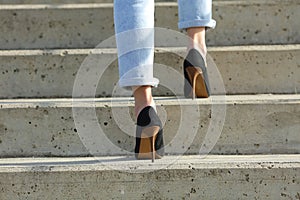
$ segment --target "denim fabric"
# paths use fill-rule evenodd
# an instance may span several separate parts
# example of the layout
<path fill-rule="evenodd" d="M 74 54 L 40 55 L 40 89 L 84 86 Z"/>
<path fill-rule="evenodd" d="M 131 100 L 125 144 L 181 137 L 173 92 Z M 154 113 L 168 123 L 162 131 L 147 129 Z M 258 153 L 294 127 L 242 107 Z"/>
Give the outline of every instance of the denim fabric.
<path fill-rule="evenodd" d="M 119 73 L 120 79 L 118 84 L 122 87 L 148 85 L 156 87 L 159 83 L 158 79 L 153 77 L 154 40 L 154 0 L 114 0 L 114 15 L 116 39 L 118 51 Z M 179 16 L 179 21 L 178 25 L 179 29 L 184 29 L 192 27 L 206 26 L 204 27 L 214 28 L 216 23 L 211 17 L 211 9 L 212 4 L 211 0 L 178 0 Z"/>
<path fill-rule="evenodd" d="M 178 0 L 178 4 L 179 20 L 178 27 L 179 29 L 183 29 L 191 27 L 205 27 L 214 28 L 216 24 L 216 21 L 212 19 L 212 1 L 210 0 Z"/>

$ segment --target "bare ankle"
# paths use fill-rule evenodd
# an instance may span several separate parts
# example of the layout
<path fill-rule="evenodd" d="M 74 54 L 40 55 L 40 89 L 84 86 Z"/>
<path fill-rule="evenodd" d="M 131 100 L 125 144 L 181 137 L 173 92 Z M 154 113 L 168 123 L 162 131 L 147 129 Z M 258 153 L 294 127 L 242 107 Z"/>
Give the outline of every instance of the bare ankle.
<path fill-rule="evenodd" d="M 135 116 L 137 117 L 141 110 L 146 107 L 154 105 L 154 101 L 152 95 L 152 91 L 151 86 L 142 86 L 138 87 L 134 87 L 133 89 L 134 91 L 135 107 L 134 112 L 135 110 Z"/>
<path fill-rule="evenodd" d="M 203 56 L 204 57 L 206 57 L 207 51 L 207 49 L 205 39 L 205 27 L 192 27 L 187 29 L 187 33 L 189 37 L 188 51 L 193 48 L 198 50 Z"/>

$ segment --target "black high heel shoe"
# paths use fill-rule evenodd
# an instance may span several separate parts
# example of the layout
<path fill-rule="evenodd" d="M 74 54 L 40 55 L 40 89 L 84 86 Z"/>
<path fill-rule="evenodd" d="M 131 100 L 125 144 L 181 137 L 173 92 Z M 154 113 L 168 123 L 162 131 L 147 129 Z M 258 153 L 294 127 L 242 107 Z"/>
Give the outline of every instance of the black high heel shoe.
<path fill-rule="evenodd" d="M 188 98 L 192 97 L 193 99 L 198 97 L 199 98 L 206 98 L 210 96 L 210 89 L 207 72 L 206 65 L 204 60 L 201 54 L 195 49 L 191 49 L 185 59 L 183 64 L 185 81 L 184 84 L 184 94 L 186 98 Z"/>
<path fill-rule="evenodd" d="M 152 159 L 152 162 L 154 162 L 154 159 L 160 159 L 164 154 L 164 153 L 163 131 L 161 122 L 156 112 L 153 107 L 149 106 L 147 106 L 140 112 L 137 119 L 136 138 L 135 155 L 137 159 Z"/>

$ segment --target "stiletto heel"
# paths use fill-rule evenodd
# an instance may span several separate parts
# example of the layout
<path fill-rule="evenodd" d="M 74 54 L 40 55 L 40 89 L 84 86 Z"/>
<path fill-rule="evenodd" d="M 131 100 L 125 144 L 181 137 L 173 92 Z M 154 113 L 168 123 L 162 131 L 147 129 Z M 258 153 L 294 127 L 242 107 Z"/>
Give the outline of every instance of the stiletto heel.
<path fill-rule="evenodd" d="M 187 66 L 186 71 L 188 75 L 190 81 L 191 79 L 191 87 L 192 85 L 191 94 L 188 96 L 192 96 L 193 100 L 194 99 L 197 97 L 205 97 L 205 98 L 209 97 L 209 94 L 206 87 L 205 81 L 202 70 L 200 68 L 196 67 L 188 67 Z"/>
<path fill-rule="evenodd" d="M 210 90 L 207 72 L 205 62 L 203 58 L 199 52 L 195 49 L 191 49 L 188 54 L 185 60 L 184 61 L 184 75 L 185 79 L 184 86 L 184 94 L 186 98 L 190 97 L 194 98 L 199 97 L 206 98 L 210 96 Z"/>
<path fill-rule="evenodd" d="M 153 163 L 155 158 L 157 159 L 161 158 L 164 154 L 164 150 L 163 133 L 161 122 L 154 109 L 150 106 L 149 106 L 145 108 L 140 112 L 140 113 L 137 120 L 136 141 L 135 154 L 137 159 L 152 159 Z"/>
<path fill-rule="evenodd" d="M 152 162 L 154 162 L 155 156 L 155 137 L 151 137 L 150 139 L 151 143 L 151 147 L 152 157 Z"/>

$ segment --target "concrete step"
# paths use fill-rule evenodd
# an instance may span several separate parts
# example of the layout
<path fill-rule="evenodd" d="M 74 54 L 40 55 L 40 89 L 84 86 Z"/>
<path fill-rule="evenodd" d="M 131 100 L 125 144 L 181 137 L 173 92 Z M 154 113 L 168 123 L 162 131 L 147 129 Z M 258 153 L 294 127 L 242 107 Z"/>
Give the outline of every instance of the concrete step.
<path fill-rule="evenodd" d="M 22 199 L 212 199 L 222 199 L 226 200 L 233 199 L 299 199 L 300 175 L 300 155 L 250 155 L 248 156 L 209 156 L 202 159 L 198 156 L 190 156 L 176 157 L 168 156 L 156 161 L 153 165 L 150 161 L 137 161 L 131 158 L 117 157 L 77 158 L 51 158 L 1 159 L 0 170 L 0 196 L 1 200 Z"/>
<path fill-rule="evenodd" d="M 7 5 L 0 5 L 0 12 L 1 38 L 0 45 L 0 49 L 22 49 L 45 48 L 93 48 L 104 40 L 114 35 L 113 12 L 113 4 L 108 4 L 97 3 L 93 4 L 55 4 L 51 5 L 47 4 Z M 249 1 L 213 1 L 213 16 L 218 22 L 217 28 L 207 34 L 207 41 L 209 46 L 261 44 L 283 44 L 300 43 L 300 34 L 297 28 L 300 15 L 299 11 L 300 4 L 298 0 L 277 1 L 279 0 Z M 156 5 L 156 26 L 177 30 L 177 2 L 158 2 Z M 187 42 L 177 39 L 171 40 L 167 38 L 171 35 L 164 32 L 156 35 L 162 39 L 163 43 L 158 43 L 159 46 L 181 46 Z"/>
<path fill-rule="evenodd" d="M 97 74 L 101 77 L 99 82 L 94 82 L 97 84 L 96 97 L 105 97 L 115 95 L 114 90 L 119 78 L 117 60 L 116 49 L 65 49 L 61 50 L 0 50 L 0 98 L 29 98 L 72 97 L 74 82 L 79 70 L 87 67 L 93 70 L 93 74 Z M 298 58 L 300 57 L 300 45 L 270 45 L 266 46 L 247 46 L 213 47 L 209 48 L 208 69 L 212 86 L 212 94 L 218 94 L 223 93 L 222 86 L 228 94 L 261 94 L 265 93 L 284 94 L 295 94 L 300 93 L 300 63 Z M 183 95 L 183 75 L 182 63 L 185 56 L 185 48 L 172 48 L 156 48 L 155 59 L 154 75 L 160 79 L 161 83 L 158 88 L 153 90 L 155 96 Z M 223 81 L 224 85 L 216 85 L 219 81 Z M 102 77 L 99 73 L 104 70 Z M 74 97 L 79 97 L 74 94 Z"/>
<path fill-rule="evenodd" d="M 0 0 L 0 4 L 69 4 L 86 3 L 113 3 L 113 0 Z M 176 2 L 176 0 L 155 0 L 155 2 Z"/>
<path fill-rule="evenodd" d="M 200 99 L 192 100 L 183 98 L 167 97 L 156 98 L 158 113 L 164 125 L 164 132 L 167 154 L 207 154 L 210 150 L 212 154 L 269 154 L 300 153 L 300 140 L 299 136 L 300 126 L 300 95 L 246 95 L 244 96 L 213 96 L 207 99 Z M 0 157 L 47 156 L 60 156 L 115 155 L 132 155 L 135 141 L 135 123 L 132 116 L 133 104 L 133 98 L 117 98 L 91 99 L 34 99 L 0 100 Z"/>

